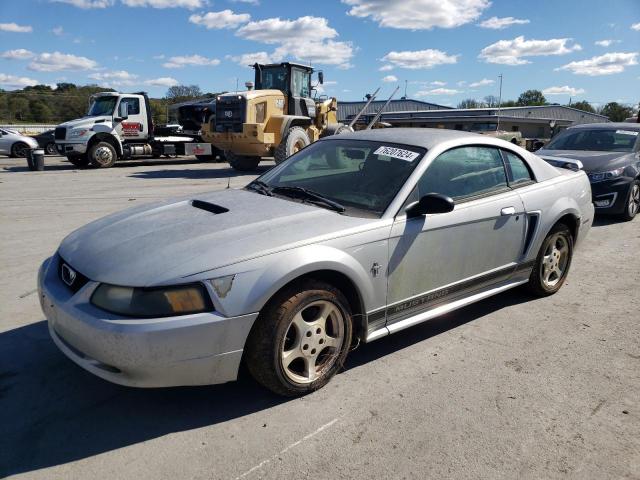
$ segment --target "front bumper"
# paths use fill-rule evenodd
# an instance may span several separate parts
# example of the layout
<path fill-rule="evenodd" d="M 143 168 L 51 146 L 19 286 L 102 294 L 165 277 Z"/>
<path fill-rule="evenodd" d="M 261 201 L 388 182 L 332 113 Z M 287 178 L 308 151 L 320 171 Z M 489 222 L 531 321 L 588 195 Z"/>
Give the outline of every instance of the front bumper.
<path fill-rule="evenodd" d="M 242 132 L 207 132 L 203 134 L 204 140 L 210 143 L 220 150 L 232 152 L 239 155 L 258 156 L 262 157 L 271 155 L 277 139 L 274 133 L 265 132 L 262 124 L 252 124 L 246 123 L 242 125 Z"/>
<path fill-rule="evenodd" d="M 99 283 L 90 281 L 74 294 L 58 277 L 58 267 L 59 257 L 56 255 L 42 264 L 38 277 L 38 290 L 42 309 L 48 321 L 51 337 L 60 350 L 75 363 L 103 379 L 122 385 L 138 387 L 161 387 L 215 384 L 236 380 L 246 339 L 258 313 L 228 318 L 213 312 L 165 318 L 149 319 L 118 318 L 93 306 L 88 300 Z"/>
<path fill-rule="evenodd" d="M 56 149 L 59 154 L 67 156 L 68 155 L 81 155 L 87 152 L 87 143 L 56 143 Z"/>
<path fill-rule="evenodd" d="M 591 183 L 592 197 L 596 210 L 596 214 L 618 214 L 623 213 L 626 207 L 626 203 L 632 183 L 634 179 L 630 177 L 619 177 L 615 179 Z"/>

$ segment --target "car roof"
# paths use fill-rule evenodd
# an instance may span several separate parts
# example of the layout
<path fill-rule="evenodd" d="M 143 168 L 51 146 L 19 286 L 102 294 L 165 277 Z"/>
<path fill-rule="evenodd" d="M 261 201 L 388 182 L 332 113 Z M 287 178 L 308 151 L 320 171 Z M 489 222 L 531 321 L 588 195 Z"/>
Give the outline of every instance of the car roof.
<path fill-rule="evenodd" d="M 623 122 L 608 122 L 606 123 L 590 123 L 577 125 L 569 127 L 571 130 L 578 129 L 609 129 L 613 130 L 622 129 L 640 131 L 640 124 L 635 123 Z"/>
<path fill-rule="evenodd" d="M 424 147 L 428 150 L 434 146 L 445 141 L 470 138 L 477 140 L 488 138 L 479 134 L 469 132 L 432 128 L 383 128 L 379 129 L 362 130 L 349 133 L 343 133 L 337 136 L 324 137 L 322 140 L 338 139 L 343 140 L 364 140 L 388 142 Z"/>

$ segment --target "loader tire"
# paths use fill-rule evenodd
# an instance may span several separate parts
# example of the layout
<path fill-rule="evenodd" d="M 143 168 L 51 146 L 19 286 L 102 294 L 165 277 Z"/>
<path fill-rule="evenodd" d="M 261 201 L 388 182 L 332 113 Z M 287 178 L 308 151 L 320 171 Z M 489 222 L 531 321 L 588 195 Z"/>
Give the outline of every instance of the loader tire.
<path fill-rule="evenodd" d="M 249 156 L 237 155 L 229 151 L 225 151 L 224 155 L 228 162 L 231 167 L 238 171 L 251 171 L 256 170 L 258 166 L 260 161 L 260 157 L 254 156 Z"/>
<path fill-rule="evenodd" d="M 307 146 L 311 143 L 306 131 L 301 127 L 291 127 L 282 139 L 282 140 L 274 152 L 274 158 L 276 165 L 281 163 L 287 159 L 290 156 Z"/>

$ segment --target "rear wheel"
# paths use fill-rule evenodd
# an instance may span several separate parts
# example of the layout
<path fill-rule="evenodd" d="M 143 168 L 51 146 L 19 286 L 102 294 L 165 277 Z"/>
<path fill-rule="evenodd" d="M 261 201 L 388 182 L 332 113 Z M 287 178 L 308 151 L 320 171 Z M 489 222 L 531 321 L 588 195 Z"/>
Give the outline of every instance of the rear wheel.
<path fill-rule="evenodd" d="M 571 263 L 573 252 L 573 237 L 568 227 L 563 224 L 557 224 L 552 229 L 543 242 L 537 257 L 535 265 L 528 282 L 525 286 L 529 291 L 539 296 L 547 296 L 556 293 L 562 286 L 566 279 Z"/>
<path fill-rule="evenodd" d="M 29 147 L 26 143 L 21 142 L 17 142 L 12 145 L 11 150 L 11 156 L 13 157 L 26 158 Z"/>
<path fill-rule="evenodd" d="M 632 220 L 640 211 L 640 180 L 635 180 L 631 185 L 625 206 L 625 210 L 621 216 L 623 220 L 628 221 Z"/>
<path fill-rule="evenodd" d="M 224 154 L 231 167 L 239 171 L 251 171 L 256 170 L 258 166 L 260 161 L 260 157 L 254 156 L 247 156 L 237 155 L 227 150 Z"/>
<path fill-rule="evenodd" d="M 281 163 L 291 156 L 310 144 L 310 140 L 305 130 L 301 127 L 292 127 L 287 132 L 274 152 L 274 159 L 277 164 Z"/>
<path fill-rule="evenodd" d="M 113 166 L 117 159 L 117 154 L 115 149 L 109 142 L 98 142 L 89 149 L 88 157 L 91 164 L 98 168 L 109 168 Z"/>
<path fill-rule="evenodd" d="M 295 396 L 307 394 L 324 386 L 341 368 L 348 352 L 352 333 L 351 311 L 343 294 L 333 286 L 316 280 L 308 280 L 300 285 L 287 289 L 277 296 L 261 313 L 247 341 L 245 362 L 250 373 L 262 385 L 276 393 L 287 396 Z"/>
<path fill-rule="evenodd" d="M 89 164 L 89 160 L 86 154 L 83 155 L 67 156 L 67 159 L 70 163 L 79 168 L 86 168 Z"/>

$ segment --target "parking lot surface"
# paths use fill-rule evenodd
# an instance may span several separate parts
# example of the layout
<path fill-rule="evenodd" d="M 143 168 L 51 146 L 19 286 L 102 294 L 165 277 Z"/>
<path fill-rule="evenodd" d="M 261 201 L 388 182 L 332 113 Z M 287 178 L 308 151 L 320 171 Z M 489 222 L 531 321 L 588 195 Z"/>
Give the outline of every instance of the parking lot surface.
<path fill-rule="evenodd" d="M 191 159 L 129 162 L 107 170 L 77 170 L 60 158 L 48 157 L 45 172 L 29 172 L 24 160 L 0 158 L 0 477 L 59 479 L 252 479 L 423 478 L 526 479 L 640 479 L 640 219 L 627 224 L 599 218 L 581 249 L 576 252 L 567 284 L 554 296 L 538 300 L 514 290 L 359 348 L 350 354 L 344 371 L 318 392 L 300 399 L 280 399 L 247 380 L 219 386 L 147 390 L 117 387 L 87 373 L 65 358 L 50 341 L 35 289 L 37 268 L 71 230 L 109 213 L 140 203 L 198 192 L 242 187 L 256 175 L 240 175 L 225 164 L 201 163 Z"/>

